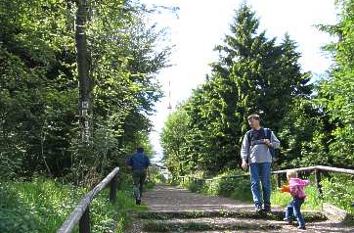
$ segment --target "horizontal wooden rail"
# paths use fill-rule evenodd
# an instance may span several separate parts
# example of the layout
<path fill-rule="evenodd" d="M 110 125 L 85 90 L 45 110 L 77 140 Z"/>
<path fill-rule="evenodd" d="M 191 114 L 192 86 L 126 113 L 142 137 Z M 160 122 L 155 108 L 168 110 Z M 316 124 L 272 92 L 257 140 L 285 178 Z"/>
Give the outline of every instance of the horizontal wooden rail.
<path fill-rule="evenodd" d="M 338 168 L 337 167 L 323 166 L 317 165 L 319 166 L 315 166 L 296 168 L 288 169 L 272 171 L 272 174 L 281 174 L 286 173 L 289 171 L 294 171 L 294 170 L 298 172 L 305 171 L 312 171 L 316 170 L 323 171 L 331 172 L 342 173 L 347 174 L 354 175 L 354 170 L 352 169 Z M 178 177 L 183 179 L 186 178 L 202 180 L 212 180 L 228 178 L 237 178 L 246 177 L 250 175 L 249 173 L 245 173 L 245 174 L 236 175 L 232 176 L 226 176 L 211 178 L 201 178 L 190 176 L 180 176 Z"/>
<path fill-rule="evenodd" d="M 289 171 L 294 171 L 294 170 L 298 172 L 305 171 L 312 171 L 316 169 L 316 166 L 312 166 L 310 167 L 304 167 L 298 168 L 288 169 L 280 170 L 272 171 L 272 174 L 280 174 L 287 173 Z"/>
<path fill-rule="evenodd" d="M 354 170 L 352 169 L 339 168 L 335 167 L 317 165 L 317 166 L 304 167 L 298 168 L 286 169 L 282 170 L 272 171 L 272 174 L 276 175 L 277 179 L 277 186 L 280 187 L 281 185 L 281 175 L 286 173 L 289 171 L 306 172 L 306 171 L 310 172 L 314 171 L 315 177 L 316 186 L 320 195 L 322 195 L 321 178 L 321 173 L 324 172 L 330 172 L 341 173 L 345 174 L 354 175 Z M 183 183 L 186 178 L 200 181 L 202 180 L 206 181 L 210 181 L 219 179 L 236 178 L 248 177 L 250 175 L 249 173 L 245 173 L 245 174 L 230 176 L 225 176 L 213 178 L 200 178 L 188 176 L 179 176 L 178 178 L 182 179 Z"/>
<path fill-rule="evenodd" d="M 101 191 L 110 183 L 110 201 L 113 202 L 115 201 L 116 197 L 117 180 L 119 172 L 119 167 L 117 167 L 109 173 L 103 180 L 88 193 L 84 196 L 74 210 L 65 221 L 56 233 L 68 233 L 72 232 L 75 226 L 79 223 L 79 233 L 90 233 L 90 223 L 89 206 L 91 202 L 97 194 Z"/>
<path fill-rule="evenodd" d="M 322 166 L 318 165 L 320 166 L 315 166 L 299 168 L 289 169 L 273 171 L 272 173 L 275 174 L 285 173 L 292 170 L 301 171 L 310 171 L 319 170 L 323 171 L 332 172 L 342 173 L 354 175 L 354 170 L 352 169 L 339 168 L 335 167 L 326 166 Z"/>
<path fill-rule="evenodd" d="M 340 168 L 325 166 L 316 166 L 316 169 L 323 171 L 333 172 L 342 173 L 354 175 L 354 170 L 352 169 L 348 169 Z"/>

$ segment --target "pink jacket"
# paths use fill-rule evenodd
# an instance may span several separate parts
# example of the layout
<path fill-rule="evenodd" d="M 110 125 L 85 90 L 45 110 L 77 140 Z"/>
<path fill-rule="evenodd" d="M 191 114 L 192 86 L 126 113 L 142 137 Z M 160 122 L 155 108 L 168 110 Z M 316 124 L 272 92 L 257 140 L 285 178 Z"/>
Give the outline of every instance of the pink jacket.
<path fill-rule="evenodd" d="M 290 190 L 290 192 L 293 197 L 296 197 L 302 199 L 306 197 L 304 190 L 305 186 L 309 185 L 309 180 L 303 180 L 299 178 L 290 178 L 289 184 Z"/>

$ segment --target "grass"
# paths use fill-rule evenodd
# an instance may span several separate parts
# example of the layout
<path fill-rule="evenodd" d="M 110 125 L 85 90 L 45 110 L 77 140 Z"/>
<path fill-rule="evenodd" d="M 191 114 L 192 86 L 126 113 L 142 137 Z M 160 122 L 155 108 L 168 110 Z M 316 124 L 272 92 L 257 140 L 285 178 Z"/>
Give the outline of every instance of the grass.
<path fill-rule="evenodd" d="M 42 233 L 55 232 L 74 208 L 81 198 L 88 190 L 83 188 L 63 184 L 57 181 L 41 178 L 37 178 L 30 182 L 24 181 L 0 182 L 0 232 L 19 233 L 31 232 L 32 233 Z M 122 232 L 127 224 L 129 224 L 129 213 L 131 210 L 136 211 L 141 211 L 146 208 L 142 206 L 137 207 L 133 199 L 130 186 L 126 184 L 122 184 L 117 194 L 117 201 L 113 206 L 108 199 L 108 190 L 105 190 L 94 199 L 91 205 L 91 226 L 92 232 Z"/>

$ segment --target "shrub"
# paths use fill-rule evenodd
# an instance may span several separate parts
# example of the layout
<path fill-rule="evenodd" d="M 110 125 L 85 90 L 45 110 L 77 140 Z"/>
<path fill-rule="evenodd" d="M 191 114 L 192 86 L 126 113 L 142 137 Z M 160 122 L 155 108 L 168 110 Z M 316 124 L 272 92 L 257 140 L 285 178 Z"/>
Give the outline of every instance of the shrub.
<path fill-rule="evenodd" d="M 354 202 L 354 179 L 353 177 L 349 177 L 345 175 L 336 175 L 331 178 L 323 179 L 321 182 L 323 193 L 324 201 L 335 205 L 345 210 L 349 213 L 354 216 L 354 208 L 352 205 Z"/>
<path fill-rule="evenodd" d="M 217 176 L 211 180 L 197 179 L 185 179 L 185 181 L 180 183 L 184 187 L 194 192 L 201 192 L 206 194 L 215 196 L 219 195 L 224 196 L 243 201 L 251 201 L 252 199 L 250 188 L 250 183 L 248 177 L 239 177 L 231 178 L 228 176 L 234 176 L 244 174 L 241 170 L 229 170 Z"/>

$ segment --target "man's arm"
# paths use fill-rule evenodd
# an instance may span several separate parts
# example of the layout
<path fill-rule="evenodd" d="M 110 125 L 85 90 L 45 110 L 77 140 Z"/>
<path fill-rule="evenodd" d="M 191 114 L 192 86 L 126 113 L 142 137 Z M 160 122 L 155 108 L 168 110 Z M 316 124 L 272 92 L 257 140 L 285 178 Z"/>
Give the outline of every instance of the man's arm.
<path fill-rule="evenodd" d="M 273 132 L 271 134 L 271 146 L 276 149 L 277 148 L 281 147 L 280 146 L 280 142 Z"/>
<path fill-rule="evenodd" d="M 250 143 L 248 139 L 248 133 L 250 132 L 247 132 L 244 137 L 242 143 L 241 150 L 240 152 L 242 161 L 242 165 L 241 165 L 243 169 L 247 169 L 248 164 L 247 163 L 249 157 Z"/>

